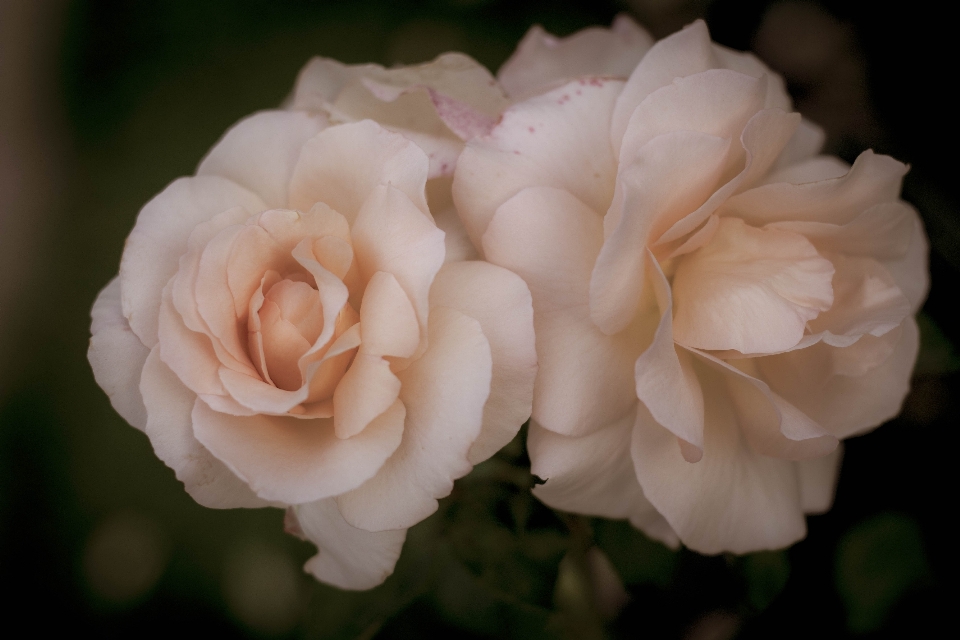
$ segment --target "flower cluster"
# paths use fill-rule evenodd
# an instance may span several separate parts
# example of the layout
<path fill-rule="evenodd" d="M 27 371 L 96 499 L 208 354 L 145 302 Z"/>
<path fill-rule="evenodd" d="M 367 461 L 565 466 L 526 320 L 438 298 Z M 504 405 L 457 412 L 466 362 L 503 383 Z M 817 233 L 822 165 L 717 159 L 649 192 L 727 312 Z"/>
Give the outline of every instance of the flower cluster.
<path fill-rule="evenodd" d="M 805 536 L 805 514 L 826 511 L 832 502 L 844 438 L 869 430 L 899 412 L 918 350 L 916 312 L 926 293 L 926 241 L 918 215 L 898 197 L 905 165 L 867 150 L 851 166 L 819 152 L 825 136 L 793 110 L 781 79 L 753 56 L 715 45 L 701 21 L 656 43 L 630 19 L 620 16 L 609 29 L 591 28 L 561 40 L 533 27 L 495 78 L 468 57 L 455 53 L 412 67 L 349 66 L 318 57 L 304 68 L 284 109 L 253 114 L 230 129 L 189 177 L 176 180 L 144 206 L 124 250 L 119 273 L 94 303 L 89 358 L 97 380 L 124 419 L 141 429 L 197 502 L 214 508 L 285 506 L 289 529 L 320 547 L 306 569 L 325 582 L 353 590 L 376 586 L 392 572 L 408 528 L 430 515 L 458 479 L 513 439 L 526 419 L 532 472 L 546 481 L 533 492 L 551 508 L 626 520 L 660 541 L 709 553 L 782 548 Z"/>

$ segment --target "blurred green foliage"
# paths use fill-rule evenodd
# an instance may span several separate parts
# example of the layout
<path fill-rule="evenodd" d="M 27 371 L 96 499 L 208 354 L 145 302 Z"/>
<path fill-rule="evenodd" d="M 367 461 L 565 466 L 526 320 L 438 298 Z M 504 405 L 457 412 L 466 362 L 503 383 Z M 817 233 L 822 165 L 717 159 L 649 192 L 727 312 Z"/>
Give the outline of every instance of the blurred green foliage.
<path fill-rule="evenodd" d="M 891 609 L 906 592 L 929 578 L 929 570 L 918 525 L 911 517 L 899 513 L 883 513 L 862 522 L 845 534 L 838 547 L 836 561 L 836 586 L 847 607 L 847 623 L 850 629 L 859 633 L 876 630 L 882 626 Z"/>

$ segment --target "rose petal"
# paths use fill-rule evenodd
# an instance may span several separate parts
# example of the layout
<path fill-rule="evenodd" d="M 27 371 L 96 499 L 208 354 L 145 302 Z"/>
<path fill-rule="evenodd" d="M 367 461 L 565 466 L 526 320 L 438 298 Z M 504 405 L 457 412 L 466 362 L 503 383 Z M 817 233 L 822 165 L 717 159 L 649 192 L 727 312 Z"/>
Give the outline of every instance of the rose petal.
<path fill-rule="evenodd" d="M 755 224 L 795 220 L 805 220 L 845 224 L 873 205 L 896 200 L 900 191 L 902 179 L 907 170 L 906 166 L 888 156 L 878 155 L 869 150 L 862 153 L 846 175 L 805 184 L 776 183 L 763 185 L 734 196 L 722 207 L 725 215 L 736 216 Z"/>
<path fill-rule="evenodd" d="M 363 353 L 361 344 L 361 352 L 356 355 L 352 364 L 338 384 L 333 395 L 334 411 L 334 426 L 337 437 L 343 439 L 351 438 L 362 431 L 378 416 L 391 407 L 399 395 L 401 384 L 399 379 L 391 372 L 389 362 L 378 356 Z"/>
<path fill-rule="evenodd" d="M 229 129 L 202 161 L 197 170 L 197 176 L 209 175 L 227 178 L 259 195 L 269 208 L 287 207 L 287 189 L 293 169 L 304 143 L 327 126 L 327 119 L 322 116 L 290 111 L 263 111 L 247 117 Z"/>
<path fill-rule="evenodd" d="M 513 439 L 522 425 L 531 415 L 534 383 L 537 367 L 534 333 L 532 300 L 526 284 L 515 274 L 486 262 L 446 263 L 438 273 L 430 293 L 431 307 L 451 307 L 478 321 L 489 344 L 493 363 L 489 397 L 484 407 L 482 431 L 469 450 L 468 458 L 472 465 L 487 459 Z"/>
<path fill-rule="evenodd" d="M 930 285 L 929 266 L 929 244 L 919 215 L 913 214 L 913 229 L 909 246 L 905 255 L 901 258 L 884 260 L 883 264 L 885 268 L 893 277 L 900 289 L 911 303 L 913 314 L 918 311 L 926 298 Z"/>
<path fill-rule="evenodd" d="M 861 336 L 868 333 L 875 336 L 881 336 L 899 326 L 907 315 L 912 313 L 910 301 L 905 297 L 890 275 L 877 261 L 867 258 L 845 257 L 841 255 L 831 256 L 836 272 L 833 281 L 834 305 L 809 323 L 809 331 L 815 335 L 823 333 L 823 339 L 835 346 L 849 346 Z"/>
<path fill-rule="evenodd" d="M 740 425 L 748 443 L 755 452 L 770 457 L 792 460 L 805 460 L 827 455 L 837 447 L 839 440 L 808 416 L 773 391 L 759 379 L 760 373 L 754 360 L 737 360 L 738 367 L 703 352 L 697 352 L 698 358 L 720 373 Z"/>
<path fill-rule="evenodd" d="M 653 44 L 653 38 L 627 14 L 618 14 L 609 28 L 589 27 L 564 38 L 556 38 L 537 24 L 528 30 L 512 55 L 497 71 L 498 80 L 508 95 L 515 99 L 536 94 L 580 76 L 614 76 L 627 77 Z"/>
<path fill-rule="evenodd" d="M 161 362 L 158 349 L 154 347 L 146 361 L 140 381 L 140 388 L 147 415 L 145 430 L 158 457 L 175 471 L 177 479 L 183 483 L 187 492 L 201 505 L 212 508 L 264 507 L 272 504 L 268 501 L 257 497 L 248 486 L 207 450 L 194 436 L 191 422 L 191 412 L 197 396 L 183 386 L 174 374 Z"/>
<path fill-rule="evenodd" d="M 687 350 L 675 347 L 672 329 L 672 300 L 668 282 L 656 260 L 648 250 L 647 255 L 650 279 L 654 290 L 661 316 L 652 342 L 636 361 L 634 372 L 637 396 L 658 423 L 696 450 L 684 448 L 685 457 L 691 462 L 697 462 L 703 454 L 704 407 L 702 391 Z"/>
<path fill-rule="evenodd" d="M 788 349 L 797 344 L 804 335 L 806 323 L 833 304 L 832 278 L 834 273 L 833 265 L 818 254 L 815 248 L 802 236 L 784 231 L 755 229 L 734 218 L 724 218 L 709 244 L 683 258 L 674 276 L 673 289 L 675 307 L 673 331 L 677 342 L 685 346 L 706 349 L 732 349 L 745 353 L 774 353 Z"/>
<path fill-rule="evenodd" d="M 676 535 L 661 535 L 670 528 L 644 496 L 637 479 L 630 453 L 630 439 L 636 417 L 633 411 L 617 421 L 583 437 L 573 437 L 556 434 L 532 422 L 529 428 L 527 443 L 531 461 L 531 473 L 547 482 L 533 488 L 534 495 L 550 507 L 584 515 L 636 521 L 647 525 L 640 528 L 668 544 L 676 544 Z"/>
<path fill-rule="evenodd" d="M 631 116 L 624 134 L 619 156 L 621 164 L 635 158 L 641 148 L 656 136 L 673 131 L 684 130 L 700 132 L 723 138 L 735 139 L 742 133 L 748 121 L 763 108 L 766 85 L 765 80 L 724 69 L 713 69 L 676 80 L 652 93 L 639 104 Z M 739 171 L 743 156 L 743 149 L 732 145 L 727 165 Z"/>
<path fill-rule="evenodd" d="M 292 504 L 301 504 L 340 494 L 358 486 L 374 475 L 399 445 L 404 429 L 405 410 L 401 402 L 397 402 L 353 438 L 342 440 L 336 437 L 332 419 L 302 420 L 290 417 L 260 415 L 248 417 L 238 417 L 212 411 L 203 401 L 198 401 L 193 408 L 194 431 L 198 440 L 237 474 L 262 498 Z"/>
<path fill-rule="evenodd" d="M 130 424 L 141 431 L 145 428 L 147 417 L 139 387 L 141 371 L 150 352 L 133 332 L 122 312 L 119 275 L 107 284 L 97 297 L 92 308 L 91 336 L 87 355 L 97 383 L 107 394 L 114 409 Z"/>
<path fill-rule="evenodd" d="M 640 249 L 659 236 L 676 221 L 702 204 L 715 188 L 723 170 L 729 146 L 729 140 L 689 131 L 679 131 L 658 136 L 642 147 L 632 162 L 621 168 L 618 186 L 625 190 L 622 205 L 606 215 L 620 219 L 607 236 L 592 272 L 590 287 L 590 316 L 600 329 L 611 336 L 630 324 L 637 310 L 645 277 L 644 268 L 646 252 Z"/>
<path fill-rule="evenodd" d="M 484 237 L 484 251 L 489 260 L 518 274 L 528 285 L 532 294 L 539 370 L 534 392 L 533 417 L 546 428 L 565 435 L 584 435 L 620 418 L 637 401 L 632 381 L 634 362 L 649 341 L 640 322 L 615 336 L 606 336 L 589 319 L 588 292 L 590 273 L 603 240 L 601 219 L 595 213 L 567 192 L 557 189 L 540 187 L 526 189 L 499 208 Z"/>
<path fill-rule="evenodd" d="M 353 224 L 361 207 L 378 185 L 389 184 L 404 193 L 424 215 L 429 215 L 425 199 L 424 188 L 428 173 L 428 159 L 422 150 L 406 138 L 388 131 L 370 120 L 327 128 L 304 145 L 290 184 L 290 207 L 307 211 L 317 202 L 324 202 Z"/>
<path fill-rule="evenodd" d="M 824 130 L 819 126 L 806 119 L 802 119 L 797 129 L 782 152 L 773 168 L 775 170 L 804 161 L 820 153 L 823 147 L 826 137 Z"/>
<path fill-rule="evenodd" d="M 500 122 L 490 135 L 470 141 L 460 156 L 453 186 L 453 193 L 457 208 L 474 244 L 480 246 L 482 237 L 497 208 L 525 187 L 543 186 L 566 189 L 596 212 L 604 212 L 610 204 L 616 172 L 615 158 L 607 140 L 611 109 L 623 82 L 609 79 L 584 78 L 516 105 L 505 111 Z"/>
<path fill-rule="evenodd" d="M 696 463 L 684 461 L 673 434 L 658 425 L 641 406 L 633 432 L 631 451 L 639 482 L 646 497 L 665 518 L 685 545 L 698 552 L 710 554 L 723 552 L 744 553 L 785 547 L 804 537 L 806 529 L 800 498 L 799 483 L 794 463 L 766 457 L 753 452 L 740 435 L 734 413 L 722 391 L 714 389 L 714 385 L 704 385 L 706 423 L 703 459 Z"/>
<path fill-rule="evenodd" d="M 421 337 L 425 336 L 429 305 L 429 290 L 434 278 L 444 261 L 444 246 L 443 234 L 430 219 L 421 215 L 415 205 L 403 192 L 387 184 L 374 189 L 357 216 L 353 228 L 354 248 L 362 278 L 368 280 L 379 270 L 393 275 L 412 303 L 419 322 Z"/>
<path fill-rule="evenodd" d="M 466 455 L 480 433 L 484 406 L 489 394 L 492 364 L 489 345 L 477 321 L 449 308 L 435 308 L 431 314 L 429 348 L 420 358 L 399 374 L 402 384 L 400 397 L 408 411 L 402 443 L 378 473 L 359 488 L 339 496 L 337 502 L 345 520 L 355 526 L 372 531 L 405 528 L 423 520 L 437 509 L 437 500 L 449 494 L 454 480 L 467 474 L 473 468 Z M 372 425 L 355 438 L 363 437 Z"/>
<path fill-rule="evenodd" d="M 343 519 L 333 498 L 295 506 L 296 520 L 305 537 L 318 546 L 318 554 L 307 561 L 303 569 L 323 582 L 345 590 L 363 590 L 372 588 L 382 583 L 393 571 L 406 537 L 406 529 L 372 532 L 353 527 Z"/>
<path fill-rule="evenodd" d="M 904 398 L 909 390 L 911 374 L 919 348 L 919 335 L 914 318 L 906 317 L 899 331 L 892 331 L 879 338 L 866 335 L 849 347 L 839 348 L 820 343 L 805 349 L 757 359 L 757 363 L 764 379 L 773 390 L 816 421 L 832 434 L 841 439 L 869 431 L 899 413 Z"/>
<path fill-rule="evenodd" d="M 186 252 L 190 233 L 197 225 L 210 219 L 220 212 L 239 206 L 252 214 L 267 207 L 255 194 L 231 181 L 217 177 L 178 178 L 142 208 L 134 228 L 128 236 L 120 267 L 122 302 L 124 314 L 134 332 L 146 346 L 151 348 L 157 344 L 157 321 L 163 286 L 177 271 L 180 256 Z"/>
<path fill-rule="evenodd" d="M 420 342 L 420 332 L 416 313 L 407 295 L 393 274 L 378 270 L 370 279 L 365 291 L 360 312 L 362 339 L 361 353 L 380 356 L 411 357 L 416 351 Z"/>
<path fill-rule="evenodd" d="M 631 75 L 617 100 L 610 127 L 610 138 L 616 153 L 620 155 L 620 146 L 632 114 L 635 110 L 650 94 L 680 78 L 715 68 L 717 61 L 707 28 L 703 20 L 697 20 L 676 33 L 655 43 L 643 57 Z"/>
<path fill-rule="evenodd" d="M 834 224 L 829 222 L 797 221 L 776 222 L 765 226 L 802 234 L 815 245 L 820 252 L 842 253 L 849 256 L 860 256 L 883 260 L 895 260 L 905 256 L 914 239 L 914 229 L 917 213 L 908 203 L 899 201 L 878 204 L 864 211 L 846 224 Z"/>
<path fill-rule="evenodd" d="M 815 515 L 827 512 L 831 507 L 834 499 L 841 462 L 843 455 L 843 447 L 842 442 L 833 452 L 822 457 L 796 462 L 800 480 L 801 504 L 805 513 Z"/>

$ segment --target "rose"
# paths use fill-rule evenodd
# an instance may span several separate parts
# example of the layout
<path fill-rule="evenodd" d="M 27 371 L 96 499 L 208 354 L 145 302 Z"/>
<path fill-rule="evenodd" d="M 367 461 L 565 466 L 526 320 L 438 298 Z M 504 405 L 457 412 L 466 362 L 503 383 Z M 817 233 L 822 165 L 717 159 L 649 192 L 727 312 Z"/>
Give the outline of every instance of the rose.
<path fill-rule="evenodd" d="M 508 108 L 492 132 L 471 142 L 458 160 L 453 195 L 466 227 L 487 260 L 513 270 L 526 280 L 533 296 L 539 370 L 528 442 L 533 472 L 547 481 L 534 491 L 547 505 L 574 512 L 629 520 L 655 538 L 708 553 L 743 552 L 786 546 L 805 536 L 805 514 L 825 511 L 832 501 L 840 455 L 838 440 L 867 431 L 896 414 L 906 393 L 919 339 L 913 316 L 926 293 L 926 240 L 916 212 L 898 198 L 904 164 L 867 151 L 850 167 L 836 158 L 818 155 L 823 133 L 792 112 L 781 80 L 753 57 L 712 44 L 703 22 L 697 22 L 651 47 L 626 79 L 588 75 Z M 519 57 L 503 66 L 519 78 Z M 550 66 L 539 58 L 526 64 Z"/>
<path fill-rule="evenodd" d="M 323 113 L 268 111 L 253 115 L 231 128 L 200 164 L 196 176 L 177 179 L 143 208 L 125 246 L 119 275 L 101 293 L 94 305 L 89 358 L 96 378 L 120 414 L 149 437 L 155 451 L 201 505 L 220 508 L 291 505 L 289 525 L 317 544 L 321 551 L 305 567 L 321 580 L 346 588 L 371 588 L 391 573 L 409 527 L 431 514 L 456 479 L 511 440 L 529 414 L 535 365 L 530 294 L 522 281 L 506 270 L 483 262 L 446 262 L 445 235 L 436 225 L 424 195 L 431 162 L 418 144 L 369 120 L 331 126 Z"/>

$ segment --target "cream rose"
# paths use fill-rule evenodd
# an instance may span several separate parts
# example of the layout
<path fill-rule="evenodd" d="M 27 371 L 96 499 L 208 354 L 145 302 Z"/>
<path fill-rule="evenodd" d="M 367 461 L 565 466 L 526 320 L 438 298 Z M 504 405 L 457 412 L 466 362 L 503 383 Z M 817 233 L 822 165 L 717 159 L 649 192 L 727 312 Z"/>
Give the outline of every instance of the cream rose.
<path fill-rule="evenodd" d="M 435 224 L 424 193 L 432 163 L 416 143 L 369 120 L 330 126 L 326 115 L 299 111 L 267 111 L 250 116 L 231 129 L 200 164 L 196 175 L 176 180 L 143 208 L 125 246 L 119 276 L 103 290 L 94 305 L 89 359 L 97 379 L 122 417 L 147 434 L 156 452 L 200 504 L 217 508 L 291 505 L 292 526 L 318 545 L 319 553 L 305 567 L 319 579 L 344 588 L 370 588 L 392 572 L 408 528 L 428 516 L 461 476 L 512 439 L 528 416 L 536 366 L 530 297 L 525 283 L 509 271 L 483 262 L 446 262 L 445 235 Z"/>
<path fill-rule="evenodd" d="M 655 538 L 706 552 L 747 552 L 790 545 L 805 535 L 805 514 L 825 511 L 831 505 L 840 457 L 839 440 L 868 431 L 899 412 L 919 345 L 914 315 L 926 294 L 926 239 L 916 212 L 898 198 L 905 165 L 867 150 L 851 167 L 836 158 L 818 155 L 823 133 L 793 113 L 781 80 L 754 57 L 712 44 L 704 23 L 697 22 L 652 46 L 626 77 L 586 76 L 547 90 L 508 109 L 492 132 L 471 142 L 458 160 L 453 194 L 466 228 L 486 259 L 520 274 L 532 291 L 539 364 L 528 444 L 534 473 L 547 481 L 534 492 L 550 506 L 574 512 L 629 520 Z M 552 68 L 552 49 L 543 46 L 533 55 L 523 47 L 500 73 L 506 87 L 527 68 Z M 596 51 L 613 51 L 613 31 Z"/>

